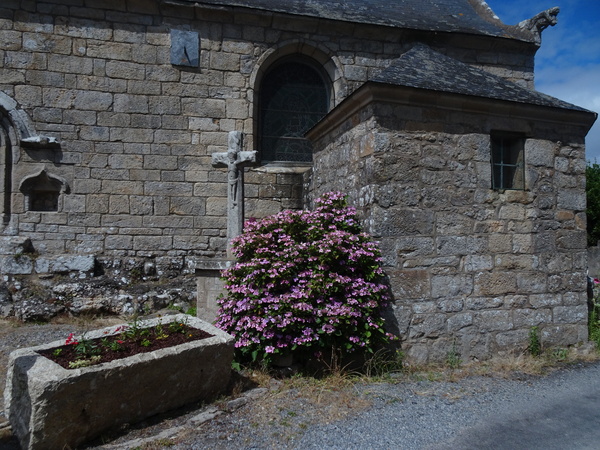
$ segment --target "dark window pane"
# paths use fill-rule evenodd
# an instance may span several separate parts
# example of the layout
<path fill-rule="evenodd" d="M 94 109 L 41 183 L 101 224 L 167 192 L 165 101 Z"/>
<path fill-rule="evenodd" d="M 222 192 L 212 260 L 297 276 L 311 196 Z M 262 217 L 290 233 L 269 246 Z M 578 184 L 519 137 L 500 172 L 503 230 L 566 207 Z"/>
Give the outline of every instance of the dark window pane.
<path fill-rule="evenodd" d="M 328 95 L 327 88 L 323 79 L 316 69 L 305 63 L 293 61 L 279 65 L 267 74 L 261 85 L 260 144 L 261 157 L 263 161 L 295 161 L 310 162 L 312 158 L 312 150 L 309 141 L 302 136 L 327 113 L 328 105 Z"/>
<path fill-rule="evenodd" d="M 492 189 L 525 189 L 524 180 L 523 147 L 523 139 L 517 138 L 497 136 L 493 136 L 491 141 L 492 149 Z"/>
<path fill-rule="evenodd" d="M 31 197 L 30 201 L 31 207 L 30 206 L 31 211 L 58 211 L 58 206 L 59 192 L 35 191 L 31 193 Z"/>
<path fill-rule="evenodd" d="M 502 174 L 501 167 L 494 164 L 493 169 L 493 189 L 502 189 L 502 182 L 501 177 L 502 179 Z"/>

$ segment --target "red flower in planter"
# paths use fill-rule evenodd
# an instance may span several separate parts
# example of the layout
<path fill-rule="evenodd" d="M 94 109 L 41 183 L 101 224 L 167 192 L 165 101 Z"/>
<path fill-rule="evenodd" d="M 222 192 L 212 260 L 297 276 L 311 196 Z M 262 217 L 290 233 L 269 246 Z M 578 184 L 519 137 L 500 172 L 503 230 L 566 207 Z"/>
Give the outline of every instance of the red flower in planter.
<path fill-rule="evenodd" d="M 68 345 L 77 345 L 78 343 L 74 335 L 74 333 L 70 333 L 65 341 L 65 344 Z"/>

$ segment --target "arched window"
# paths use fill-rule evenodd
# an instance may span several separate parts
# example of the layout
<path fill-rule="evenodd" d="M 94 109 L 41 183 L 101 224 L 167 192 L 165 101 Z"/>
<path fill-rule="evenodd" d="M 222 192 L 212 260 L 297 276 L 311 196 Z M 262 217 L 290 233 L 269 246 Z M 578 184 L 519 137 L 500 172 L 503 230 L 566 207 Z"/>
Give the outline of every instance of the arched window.
<path fill-rule="evenodd" d="M 291 57 L 283 60 L 271 67 L 262 79 L 260 87 L 259 149 L 262 162 L 312 162 L 312 148 L 310 142 L 303 135 L 329 111 L 329 83 L 321 68 L 307 58 Z"/>

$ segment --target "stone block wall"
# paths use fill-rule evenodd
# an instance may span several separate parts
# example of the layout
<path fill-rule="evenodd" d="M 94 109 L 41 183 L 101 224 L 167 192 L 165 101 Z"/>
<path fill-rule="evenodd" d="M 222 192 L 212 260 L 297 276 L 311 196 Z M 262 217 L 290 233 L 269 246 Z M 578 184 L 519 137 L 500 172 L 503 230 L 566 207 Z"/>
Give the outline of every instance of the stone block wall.
<path fill-rule="evenodd" d="M 537 326 L 544 347 L 575 345 L 587 339 L 585 197 L 585 155 L 581 137 L 566 124 L 554 127 L 541 121 L 492 116 L 435 107 L 435 115 L 428 105 L 405 105 L 377 101 L 351 115 L 335 129 L 328 129 L 316 143 L 315 169 L 321 176 L 312 180 L 312 197 L 331 190 L 347 191 L 350 201 L 361 213 L 365 229 L 380 243 L 384 259 L 384 266 L 393 290 L 395 323 L 410 361 L 444 361 L 449 352 L 456 350 L 464 361 L 470 358 L 484 359 L 503 351 L 526 350 L 531 328 Z M 490 131 L 505 128 L 525 132 L 526 190 L 491 190 Z M 440 97 L 429 99 L 435 104 Z"/>
<path fill-rule="evenodd" d="M 150 0 L 45 1 L 4 0 L 0 7 L 0 92 L 11 98 L 38 134 L 56 138 L 60 147 L 13 148 L 11 220 L 4 231 L 29 237 L 39 254 L 80 253 L 123 257 L 212 257 L 225 254 L 226 170 L 211 168 L 211 154 L 225 150 L 228 131 L 238 130 L 246 133 L 246 150 L 254 149 L 259 80 L 266 67 L 279 57 L 302 51 L 327 66 L 332 82 L 332 108 L 408 48 L 421 34 L 366 25 L 362 28 L 346 24 L 238 9 L 206 9 Z M 247 216 L 260 217 L 287 208 L 302 207 L 302 184 L 307 167 L 260 167 L 246 172 Z M 534 48 L 523 44 L 519 58 L 514 59 L 515 48 L 500 48 L 494 40 L 455 36 L 451 41 L 436 38 L 430 43 L 435 49 L 526 84 L 532 80 Z M 30 211 L 23 192 L 24 181 L 42 174 L 61 182 L 64 189 L 59 198 L 57 211 Z M 184 67 L 171 64 L 171 29 L 197 32 L 200 44 L 199 67 Z"/>

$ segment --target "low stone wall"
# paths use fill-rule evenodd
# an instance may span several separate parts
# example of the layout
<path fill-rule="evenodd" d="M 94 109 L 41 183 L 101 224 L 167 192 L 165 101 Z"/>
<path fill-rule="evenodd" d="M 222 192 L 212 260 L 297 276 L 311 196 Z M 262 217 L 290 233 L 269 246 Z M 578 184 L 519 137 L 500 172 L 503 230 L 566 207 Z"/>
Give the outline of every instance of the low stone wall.
<path fill-rule="evenodd" d="M 193 257 L 123 258 L 112 258 L 103 256 L 70 254 L 58 255 L 38 255 L 28 238 L 12 236 L 0 238 L 0 317 L 13 317 L 25 321 L 45 321 L 62 314 L 75 315 L 93 314 L 126 315 L 147 313 L 170 307 L 185 312 L 196 305 L 197 292 L 194 274 L 197 260 Z"/>

